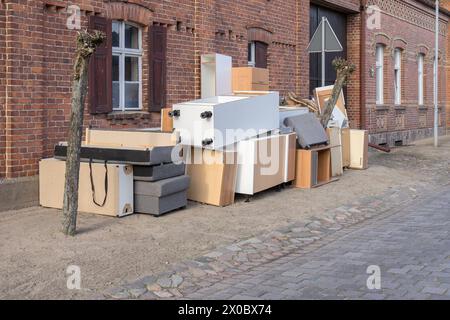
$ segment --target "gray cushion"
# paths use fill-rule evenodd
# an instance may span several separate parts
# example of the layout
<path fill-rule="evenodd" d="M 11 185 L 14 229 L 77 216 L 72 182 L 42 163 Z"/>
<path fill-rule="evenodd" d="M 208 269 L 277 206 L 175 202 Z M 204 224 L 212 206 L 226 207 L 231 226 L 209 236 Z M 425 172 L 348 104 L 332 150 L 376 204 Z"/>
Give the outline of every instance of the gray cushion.
<path fill-rule="evenodd" d="M 151 196 L 160 197 L 172 194 L 178 192 L 183 191 L 188 189 L 190 181 L 190 176 L 184 175 L 154 182 L 138 181 L 134 181 L 134 195 L 147 195 Z"/>
<path fill-rule="evenodd" d="M 133 168 L 134 180 L 145 181 L 157 181 L 178 176 L 184 175 L 185 171 L 185 164 L 177 164 L 171 163 L 169 164 L 163 164 L 151 166 L 134 166 Z"/>
<path fill-rule="evenodd" d="M 284 124 L 288 127 L 292 128 L 296 133 L 298 138 L 297 140 L 300 147 L 308 149 L 314 145 L 327 144 L 328 142 L 328 137 L 325 130 L 322 126 L 320 122 L 313 113 L 308 113 L 306 114 L 300 115 L 292 117 L 289 117 L 284 120 Z"/>
<path fill-rule="evenodd" d="M 187 191 L 185 190 L 180 192 L 174 193 L 163 197 L 159 197 L 143 195 L 135 195 L 134 202 L 134 213 L 142 213 L 156 215 L 160 215 L 177 209 L 183 207 L 187 206 Z"/>

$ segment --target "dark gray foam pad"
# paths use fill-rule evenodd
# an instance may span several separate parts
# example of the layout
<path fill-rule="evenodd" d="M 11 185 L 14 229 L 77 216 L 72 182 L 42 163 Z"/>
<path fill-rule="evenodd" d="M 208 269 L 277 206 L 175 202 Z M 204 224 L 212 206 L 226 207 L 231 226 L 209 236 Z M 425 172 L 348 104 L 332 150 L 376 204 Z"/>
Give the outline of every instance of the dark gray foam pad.
<path fill-rule="evenodd" d="M 158 197 L 145 195 L 135 194 L 134 199 L 134 213 L 142 213 L 154 215 L 160 215 L 177 209 L 183 207 L 187 206 L 187 191 L 186 190 L 179 192 L 175 193 L 162 197 Z"/>
<path fill-rule="evenodd" d="M 328 137 L 325 130 L 322 126 L 320 122 L 313 113 L 308 113 L 306 114 L 300 115 L 292 117 L 289 117 L 284 120 L 284 125 L 293 129 L 296 133 L 298 138 L 297 140 L 301 148 L 310 148 L 311 146 L 328 143 Z"/>
<path fill-rule="evenodd" d="M 134 180 L 143 181 L 148 181 L 152 182 L 179 176 L 184 175 L 185 171 L 185 164 L 177 164 L 171 163 L 169 164 L 163 164 L 151 166 L 133 166 Z"/>
<path fill-rule="evenodd" d="M 134 181 L 134 195 L 146 195 L 151 196 L 160 197 L 183 191 L 188 189 L 190 181 L 190 176 L 185 175 L 162 180 L 153 182 L 139 181 Z"/>
<path fill-rule="evenodd" d="M 172 151 L 175 146 L 160 147 L 156 147 L 144 149 L 127 149 L 122 147 L 118 148 L 114 148 L 95 146 L 82 146 L 80 150 L 80 160 L 85 161 L 89 161 L 91 158 L 93 162 L 108 161 L 108 163 L 119 163 L 139 165 L 152 165 L 164 163 L 172 163 Z M 66 160 L 67 152 L 67 144 L 65 143 L 55 145 L 54 153 L 54 157 L 61 160 Z"/>

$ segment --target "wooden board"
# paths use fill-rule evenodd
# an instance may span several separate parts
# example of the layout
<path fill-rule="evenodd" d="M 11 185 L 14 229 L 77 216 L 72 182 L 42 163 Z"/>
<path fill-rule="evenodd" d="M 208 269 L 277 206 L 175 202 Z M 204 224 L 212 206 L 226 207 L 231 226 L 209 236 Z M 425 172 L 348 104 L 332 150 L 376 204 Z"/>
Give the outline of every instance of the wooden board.
<path fill-rule="evenodd" d="M 169 133 L 151 130 L 138 130 L 140 129 L 131 130 L 95 129 L 86 128 L 85 144 L 88 145 L 107 146 L 112 147 L 131 147 L 144 148 L 162 146 L 173 146 L 177 144 L 179 134 L 175 133 Z"/>
<path fill-rule="evenodd" d="M 330 148 L 331 156 L 331 176 L 334 177 L 339 176 L 343 174 L 343 164 L 342 159 L 343 161 L 342 152 L 342 146 L 335 146 Z"/>
<path fill-rule="evenodd" d="M 350 129 L 348 128 L 342 128 L 341 130 L 341 134 L 342 154 L 342 164 L 344 168 L 348 168 L 350 165 Z"/>
<path fill-rule="evenodd" d="M 324 107 L 327 100 L 331 98 L 332 92 L 334 86 L 332 84 L 331 86 L 319 87 L 315 89 L 314 90 L 314 95 L 315 99 L 318 104 L 320 111 L 321 112 L 322 112 Z M 347 113 L 345 106 L 345 101 L 343 93 L 343 91 L 341 91 L 341 93 L 337 101 L 336 105 L 345 116 L 347 118 L 348 118 Z"/>
<path fill-rule="evenodd" d="M 82 212 L 86 212 L 110 216 L 124 216 L 133 213 L 133 167 L 129 165 L 118 165 L 108 164 L 108 192 L 106 201 L 103 207 L 96 205 L 93 200 L 93 196 L 91 188 L 89 163 L 80 163 L 80 170 L 78 210 Z M 41 206 L 59 209 L 63 208 L 63 200 L 65 180 L 65 168 L 67 162 L 51 158 L 53 159 L 44 159 L 39 162 L 39 200 Z M 97 163 L 92 163 L 92 172 L 95 190 L 95 198 L 97 203 L 102 204 L 105 194 L 105 169 L 103 164 Z"/>
<path fill-rule="evenodd" d="M 268 69 L 261 68 L 247 67 L 237 67 L 232 69 L 232 85 L 233 91 L 269 91 L 269 73 Z"/>
<path fill-rule="evenodd" d="M 308 150 L 298 149 L 296 155 L 296 178 L 294 181 L 294 186 L 298 188 L 311 188 L 331 181 L 331 157 L 330 146 L 322 147 Z"/>
<path fill-rule="evenodd" d="M 164 132 L 171 133 L 173 130 L 173 118 L 169 116 L 169 112 L 173 109 L 171 108 L 164 108 L 162 109 L 161 110 L 161 131 Z"/>
<path fill-rule="evenodd" d="M 184 152 L 186 159 L 187 174 L 191 179 L 188 191 L 188 199 L 199 202 L 217 206 L 226 206 L 234 203 L 235 188 L 237 172 L 237 152 L 226 152 L 209 150 L 198 148 L 190 148 L 192 153 Z"/>
<path fill-rule="evenodd" d="M 295 175 L 296 145 L 296 140 L 297 138 L 295 133 L 291 133 L 293 134 L 288 134 L 285 140 L 287 145 L 286 146 L 286 158 L 285 169 L 284 182 L 289 182 L 294 180 L 295 179 Z"/>
<path fill-rule="evenodd" d="M 355 169 L 366 169 L 368 166 L 368 130 L 362 130 L 350 129 L 350 168 Z"/>

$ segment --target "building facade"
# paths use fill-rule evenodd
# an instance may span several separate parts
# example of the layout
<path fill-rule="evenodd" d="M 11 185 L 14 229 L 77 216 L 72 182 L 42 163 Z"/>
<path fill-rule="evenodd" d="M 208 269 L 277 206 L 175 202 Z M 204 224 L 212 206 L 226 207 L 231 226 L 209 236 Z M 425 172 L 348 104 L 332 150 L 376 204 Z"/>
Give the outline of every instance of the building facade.
<path fill-rule="evenodd" d="M 402 144 L 432 134 L 433 116 L 433 91 L 434 27 L 432 0 L 336 0 L 332 1 L 260 0 L 243 1 L 233 0 L 75 0 L 70 2 L 54 0 L 1 0 L 0 5 L 0 178 L 12 179 L 37 176 L 39 159 L 52 156 L 54 144 L 67 138 L 71 93 L 72 66 L 75 53 L 77 10 L 72 4 L 80 7 L 80 28 L 98 28 L 108 33 L 108 40 L 92 59 L 89 77 L 90 88 L 85 115 L 85 126 L 119 128 L 159 126 L 161 108 L 200 97 L 200 54 L 215 52 L 233 56 L 233 66 L 252 66 L 269 68 L 270 88 L 284 95 L 290 90 L 307 99 L 319 82 L 320 58 L 306 51 L 309 41 L 322 16 L 326 16 L 344 48 L 343 52 L 327 54 L 327 85 L 334 82 L 334 72 L 330 66 L 334 56 L 343 56 L 358 67 L 346 87 L 346 103 L 351 127 L 369 129 L 373 143 Z M 439 60 L 441 81 L 439 101 L 441 131 L 445 128 L 445 72 L 449 11 L 443 10 L 440 16 L 440 53 Z"/>

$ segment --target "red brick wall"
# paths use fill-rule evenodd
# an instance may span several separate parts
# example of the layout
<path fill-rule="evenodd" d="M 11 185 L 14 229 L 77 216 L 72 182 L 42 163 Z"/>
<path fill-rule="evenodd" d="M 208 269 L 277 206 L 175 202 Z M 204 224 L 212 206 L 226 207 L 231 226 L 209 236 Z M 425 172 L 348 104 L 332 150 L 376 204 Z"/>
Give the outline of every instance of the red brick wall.
<path fill-rule="evenodd" d="M 433 66 L 434 30 L 433 9 L 414 1 L 405 1 L 391 0 L 387 1 L 375 0 L 369 0 L 368 5 L 376 4 L 382 9 L 381 24 L 381 29 L 377 30 L 366 29 L 367 40 L 366 44 L 367 56 L 366 66 L 367 70 L 366 93 L 366 127 L 373 133 L 414 130 L 433 127 Z M 375 46 L 378 39 L 385 39 L 387 46 L 385 50 L 384 106 L 375 106 L 375 77 L 370 75 L 370 70 L 375 70 Z M 402 59 L 402 102 L 400 107 L 394 106 L 394 59 L 393 50 L 399 46 L 403 46 Z M 445 102 L 445 86 L 444 64 L 446 53 L 445 45 L 446 41 L 447 17 L 442 15 L 440 43 L 442 57 L 440 63 L 440 87 L 439 102 L 443 106 Z M 418 108 L 418 69 L 417 56 L 419 52 L 426 52 L 425 61 L 425 108 Z M 440 109 L 442 119 L 444 119 L 445 108 Z M 426 124 L 420 123 L 420 119 L 424 120 L 426 115 Z M 393 17 L 393 13 L 402 19 Z M 441 121 L 442 126 L 446 125 Z"/>
<path fill-rule="evenodd" d="M 446 63 L 446 103 L 447 125 L 447 129 L 449 129 L 450 127 L 450 59 L 447 58 Z M 449 37 L 450 31 L 450 25 L 449 23 L 447 30 L 447 47 L 446 45 L 447 51 L 447 55 L 450 51 L 450 35 Z M 444 8 L 450 11 L 450 1 L 444 1 L 442 4 Z"/>
<path fill-rule="evenodd" d="M 6 79 L 5 75 L 6 71 L 6 47 L 5 39 L 6 35 L 6 26 L 5 5 L 0 2 L 0 179 L 5 178 L 6 174 L 5 170 L 6 166 L 6 133 L 5 129 L 6 125 L 5 103 L 6 99 Z"/>

